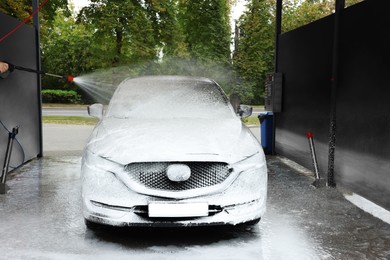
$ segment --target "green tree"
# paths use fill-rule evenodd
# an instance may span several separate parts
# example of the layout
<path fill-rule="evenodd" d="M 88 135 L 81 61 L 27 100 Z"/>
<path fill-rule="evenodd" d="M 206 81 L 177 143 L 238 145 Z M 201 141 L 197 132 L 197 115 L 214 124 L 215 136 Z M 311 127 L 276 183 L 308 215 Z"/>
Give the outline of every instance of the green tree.
<path fill-rule="evenodd" d="M 230 63 L 230 47 L 231 37 L 229 21 L 230 1 L 222 0 L 200 0 L 198 1 L 182 0 L 180 2 L 180 21 L 184 31 L 189 52 L 194 59 L 207 60 Z"/>
<path fill-rule="evenodd" d="M 90 31 L 82 24 L 76 24 L 75 18 L 72 16 L 66 17 L 63 11 L 59 10 L 55 18 L 51 27 L 47 28 L 44 41 L 42 41 L 42 63 L 44 71 L 50 72 L 55 74 L 64 75 L 79 75 L 97 68 L 95 54 L 100 52 L 99 46 L 96 46 L 92 40 L 93 35 L 92 31 Z M 43 88 L 60 88 L 64 86 L 63 82 L 51 77 L 43 77 Z"/>
<path fill-rule="evenodd" d="M 11 0 L 2 0 L 0 3 L 0 12 L 7 14 L 16 18 L 22 21 L 28 17 L 32 12 L 32 0 L 17 0 L 19 1 Z M 52 22 L 55 16 L 57 8 L 61 8 L 66 11 L 68 16 L 70 14 L 68 8 L 68 0 L 50 0 L 40 11 L 41 17 L 41 21 L 44 25 L 47 22 Z M 42 4 L 45 0 L 40 0 L 39 3 Z M 32 19 L 26 23 L 32 23 Z"/>
<path fill-rule="evenodd" d="M 32 10 L 32 2 L 28 0 L 20 1 L 8 0 L 4 0 L 0 2 L 0 12 L 7 14 L 16 18 L 20 20 L 23 20 L 27 18 L 30 14 Z"/>
<path fill-rule="evenodd" d="M 284 32 L 294 29 L 317 20 L 333 13 L 335 4 L 333 1 L 311 0 L 307 0 L 303 2 L 298 0 L 290 0 L 285 4 L 283 9 L 282 30 Z"/>
<path fill-rule="evenodd" d="M 178 41 L 179 45 L 180 55 L 176 55 L 164 57 L 158 69 L 161 73 L 178 74 L 207 77 L 211 78 L 217 81 L 226 92 L 230 93 L 235 80 L 235 73 L 232 68 L 232 64 L 230 48 L 231 38 L 230 21 L 230 14 L 231 0 L 201 0 L 197 1 L 187 0 L 178 0 L 178 12 L 177 17 L 181 31 L 183 34 L 183 39 Z"/>
<path fill-rule="evenodd" d="M 247 103 L 258 104 L 263 103 L 264 82 L 265 74 L 273 71 L 274 43 L 274 1 L 264 0 L 254 0 L 248 5 L 248 9 L 240 19 L 239 24 L 240 34 L 239 41 L 239 45 L 234 57 L 234 67 L 240 76 L 240 80 L 236 87 L 235 91 L 239 93 L 243 101 Z"/>
<path fill-rule="evenodd" d="M 152 22 L 153 27 L 155 36 L 158 42 L 159 47 L 162 49 L 162 55 L 165 57 L 175 56 L 176 57 L 188 57 L 187 47 L 185 43 L 184 34 L 182 29 L 179 23 L 178 16 L 179 11 L 178 0 L 145 0 L 146 9 Z"/>
<path fill-rule="evenodd" d="M 315 21 L 319 19 L 332 14 L 335 10 L 335 1 L 323 0 L 308 0 L 304 1 L 298 0 L 289 0 L 284 3 L 283 14 L 283 20 L 282 31 L 288 31 L 310 23 Z M 360 2 L 364 0 L 345 0 L 345 6 L 347 7 Z"/>
<path fill-rule="evenodd" d="M 150 60 L 155 58 L 157 53 L 156 44 L 156 40 L 150 17 L 141 3 L 135 0 L 91 0 L 91 5 L 82 9 L 79 15 L 79 20 L 94 30 L 93 40 L 102 47 L 101 56 L 102 67 L 107 67 L 116 66 L 133 62 L 140 62 L 146 60 Z"/>

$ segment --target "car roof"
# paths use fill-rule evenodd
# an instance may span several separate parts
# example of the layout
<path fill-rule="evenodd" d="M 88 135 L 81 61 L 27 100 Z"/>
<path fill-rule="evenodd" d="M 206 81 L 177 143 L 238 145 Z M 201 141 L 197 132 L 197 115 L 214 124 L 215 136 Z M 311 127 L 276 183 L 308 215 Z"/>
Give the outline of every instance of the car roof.
<path fill-rule="evenodd" d="M 161 87 L 168 88 L 175 88 L 175 86 L 188 87 L 196 87 L 202 84 L 217 84 L 213 80 L 206 78 L 202 77 L 180 76 L 168 76 L 170 75 L 165 76 L 159 75 L 161 76 L 145 76 L 133 78 L 128 78 L 123 81 L 118 88 L 128 89 L 132 87 L 138 87 L 141 85 L 148 86 L 146 85 L 157 84 Z"/>
<path fill-rule="evenodd" d="M 227 98 L 223 91 L 217 83 L 211 79 L 199 77 L 179 76 L 143 76 L 145 77 L 129 78 L 123 81 L 115 92 L 110 104 L 108 115 L 115 116 L 121 114 L 121 117 L 128 117 L 132 111 L 137 110 L 139 115 L 141 110 L 157 109 L 156 113 L 167 107 L 171 108 L 170 115 L 173 111 L 182 110 L 191 111 L 195 117 L 197 109 L 204 111 L 224 107 L 230 114 L 232 110 Z"/>

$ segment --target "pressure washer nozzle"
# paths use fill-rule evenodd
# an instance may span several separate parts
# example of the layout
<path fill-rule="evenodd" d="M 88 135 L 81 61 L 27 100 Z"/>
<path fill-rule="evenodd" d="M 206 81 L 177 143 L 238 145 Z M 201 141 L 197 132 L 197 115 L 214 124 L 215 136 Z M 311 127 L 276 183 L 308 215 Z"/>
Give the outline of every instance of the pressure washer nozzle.
<path fill-rule="evenodd" d="M 69 76 L 64 76 L 63 79 L 67 82 L 71 82 L 69 83 L 73 82 L 74 78 L 74 76 L 68 75 Z"/>

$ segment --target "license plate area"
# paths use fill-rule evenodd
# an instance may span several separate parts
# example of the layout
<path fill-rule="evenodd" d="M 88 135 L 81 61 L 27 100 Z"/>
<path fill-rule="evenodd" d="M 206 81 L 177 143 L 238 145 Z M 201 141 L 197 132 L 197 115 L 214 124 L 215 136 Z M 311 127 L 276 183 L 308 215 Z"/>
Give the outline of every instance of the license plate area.
<path fill-rule="evenodd" d="M 177 218 L 200 217 L 209 216 L 209 208 L 208 203 L 199 202 L 195 203 L 176 203 L 168 202 L 170 203 L 164 202 L 152 202 L 148 204 L 148 217 L 165 218 Z"/>

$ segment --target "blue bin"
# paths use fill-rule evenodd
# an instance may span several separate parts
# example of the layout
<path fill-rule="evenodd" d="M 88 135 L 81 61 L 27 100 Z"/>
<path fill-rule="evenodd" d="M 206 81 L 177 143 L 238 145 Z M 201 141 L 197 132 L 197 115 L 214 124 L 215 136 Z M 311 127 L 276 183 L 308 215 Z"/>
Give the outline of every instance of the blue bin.
<path fill-rule="evenodd" d="M 273 148 L 273 125 L 274 117 L 273 112 L 267 111 L 263 111 L 265 112 L 260 112 L 258 116 L 260 123 L 260 128 L 261 144 L 266 155 L 267 154 L 272 154 L 274 153 Z"/>

